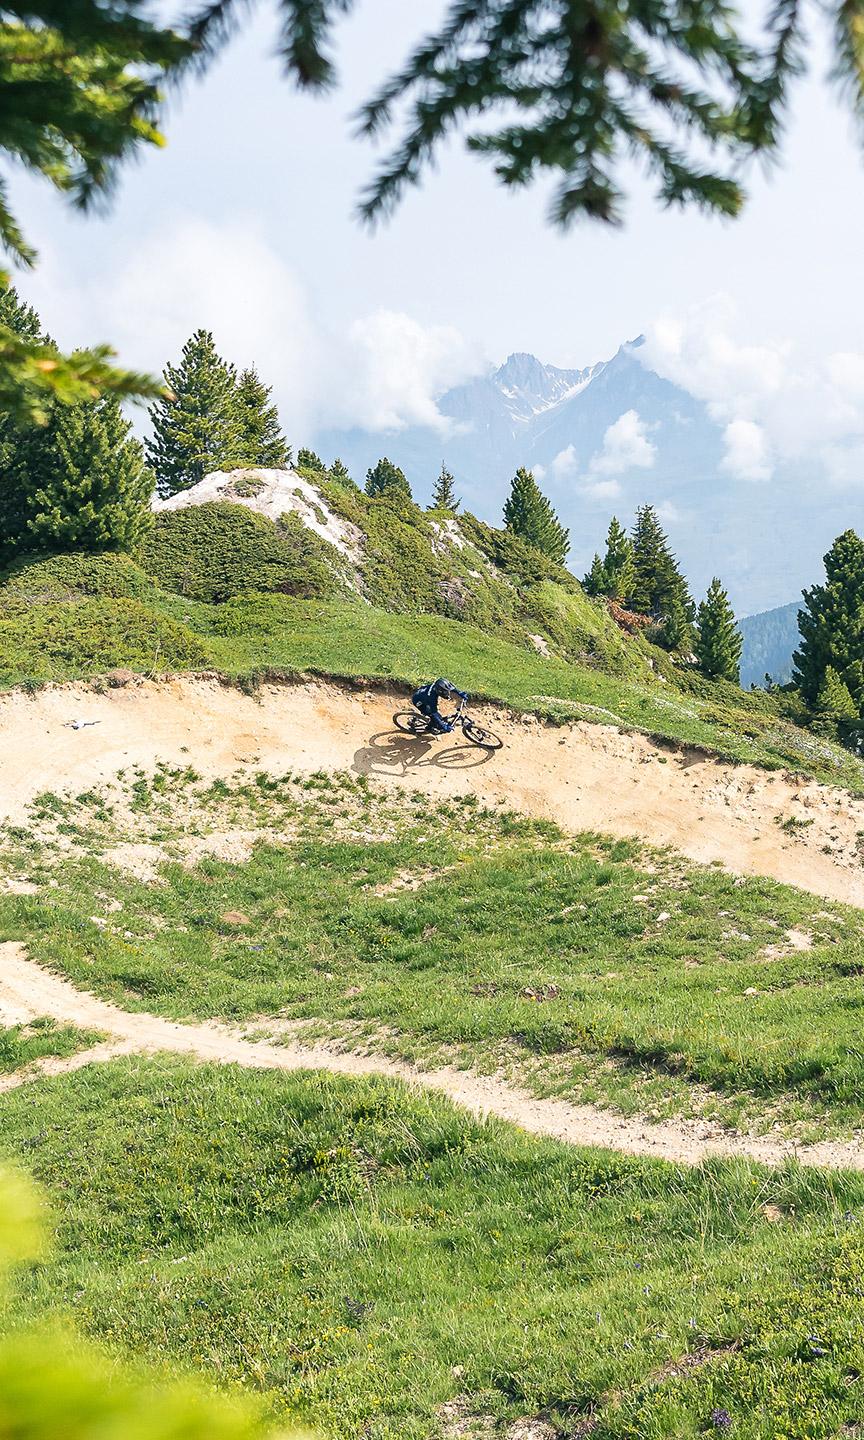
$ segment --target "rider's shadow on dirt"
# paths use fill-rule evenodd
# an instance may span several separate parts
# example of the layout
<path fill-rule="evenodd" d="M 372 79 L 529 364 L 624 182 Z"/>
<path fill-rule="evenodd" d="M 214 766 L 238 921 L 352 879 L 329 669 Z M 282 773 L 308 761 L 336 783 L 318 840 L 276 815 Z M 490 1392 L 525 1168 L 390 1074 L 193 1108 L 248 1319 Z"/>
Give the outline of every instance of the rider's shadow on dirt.
<path fill-rule="evenodd" d="M 441 748 L 441 740 L 423 735 L 406 735 L 397 730 L 377 733 L 370 738 L 367 744 L 356 751 L 353 759 L 352 770 L 359 775 L 382 774 L 407 774 L 420 767 L 429 766 L 445 769 L 465 770 L 486 764 L 492 757 L 492 753 L 485 753 L 470 745 L 451 745 Z"/>

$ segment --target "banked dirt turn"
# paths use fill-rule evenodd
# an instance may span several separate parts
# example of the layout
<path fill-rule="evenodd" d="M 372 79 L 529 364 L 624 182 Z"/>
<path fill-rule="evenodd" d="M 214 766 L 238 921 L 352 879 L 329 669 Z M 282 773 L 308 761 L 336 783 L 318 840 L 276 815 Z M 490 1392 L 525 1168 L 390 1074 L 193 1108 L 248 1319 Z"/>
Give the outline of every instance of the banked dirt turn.
<path fill-rule="evenodd" d="M 562 728 L 489 706 L 471 709 L 506 741 L 503 749 L 491 755 L 468 744 L 459 733 L 432 740 L 402 735 L 392 725 L 393 712 L 406 708 L 405 694 L 315 681 L 263 686 L 251 696 L 209 677 L 184 676 L 162 681 L 135 681 L 99 692 L 87 686 L 53 686 L 31 695 L 16 690 L 0 698 L 0 820 L 20 823 L 32 798 L 44 791 L 81 791 L 136 765 L 148 771 L 159 761 L 192 766 L 207 778 L 263 770 L 273 772 L 351 771 L 384 786 L 399 786 L 441 798 L 472 791 L 484 804 L 505 805 L 533 817 L 552 819 L 571 832 L 592 830 L 673 847 L 695 862 L 720 863 L 735 873 L 766 876 L 829 898 L 864 906 L 864 802 L 817 782 L 721 761 L 604 726 L 579 722 Z"/>

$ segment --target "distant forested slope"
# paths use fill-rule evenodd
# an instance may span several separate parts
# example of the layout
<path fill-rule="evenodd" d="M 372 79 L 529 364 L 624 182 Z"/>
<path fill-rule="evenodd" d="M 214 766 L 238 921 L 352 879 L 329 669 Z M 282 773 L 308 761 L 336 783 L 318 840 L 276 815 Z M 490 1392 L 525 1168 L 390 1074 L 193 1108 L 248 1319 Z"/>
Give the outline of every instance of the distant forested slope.
<path fill-rule="evenodd" d="M 742 619 L 739 623 L 744 642 L 741 660 L 741 683 L 745 688 L 754 683 L 761 686 L 767 672 L 777 684 L 789 682 L 792 674 L 792 655 L 799 642 L 798 617 L 800 602 L 794 601 L 784 606 Z"/>

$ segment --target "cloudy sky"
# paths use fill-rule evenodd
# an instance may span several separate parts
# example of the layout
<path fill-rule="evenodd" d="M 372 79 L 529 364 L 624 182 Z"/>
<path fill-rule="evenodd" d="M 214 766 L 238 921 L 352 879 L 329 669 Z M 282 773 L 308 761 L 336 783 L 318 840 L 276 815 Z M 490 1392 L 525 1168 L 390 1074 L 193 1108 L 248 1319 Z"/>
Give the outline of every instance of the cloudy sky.
<path fill-rule="evenodd" d="M 753 481 L 770 479 L 777 456 L 820 449 L 840 484 L 864 473 L 864 290 L 860 278 L 864 231 L 864 170 L 848 116 L 823 83 L 827 60 L 814 15 L 813 78 L 800 86 L 782 164 L 767 175 L 754 169 L 745 218 L 731 223 L 660 211 L 635 177 L 623 231 L 582 225 L 563 236 L 546 226 L 544 191 L 503 192 L 484 165 L 455 144 L 388 225 L 370 235 L 353 219 L 355 197 L 375 162 L 371 146 L 352 138 L 350 114 L 418 35 L 417 7 L 402 0 L 362 0 L 340 32 L 341 89 L 326 101 L 298 97 L 282 79 L 273 57 L 273 11 L 263 0 L 257 18 L 209 75 L 171 103 L 167 148 L 128 170 L 107 216 L 73 217 L 45 187 L 18 178 L 14 196 L 42 256 L 39 271 L 20 284 L 54 334 L 67 345 L 110 338 L 128 363 L 159 370 L 200 324 L 213 329 L 220 349 L 240 365 L 254 360 L 278 394 L 291 440 L 300 445 L 319 427 L 355 422 L 378 429 L 435 419 L 435 395 L 514 350 L 529 350 L 551 363 L 582 366 L 611 354 L 622 341 L 645 331 L 653 364 L 709 402 L 726 428 L 728 467 Z M 592 480 L 602 487 L 620 450 L 650 463 L 650 442 L 633 415 L 623 417 Z M 426 0 L 422 22 L 431 25 L 444 0 Z"/>

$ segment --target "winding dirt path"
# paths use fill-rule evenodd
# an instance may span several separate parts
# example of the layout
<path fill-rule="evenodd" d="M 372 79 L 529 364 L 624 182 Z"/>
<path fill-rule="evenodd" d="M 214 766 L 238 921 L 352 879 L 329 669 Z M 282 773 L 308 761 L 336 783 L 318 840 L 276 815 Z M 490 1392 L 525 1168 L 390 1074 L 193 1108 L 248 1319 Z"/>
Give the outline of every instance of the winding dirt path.
<path fill-rule="evenodd" d="M 706 1122 L 660 1122 L 654 1125 L 638 1118 L 625 1118 L 597 1107 L 538 1098 L 502 1080 L 448 1067 L 425 1072 L 394 1059 L 339 1051 L 328 1047 L 245 1039 L 242 1033 L 216 1022 L 180 1024 L 145 1013 L 126 1012 L 87 993 L 29 960 L 24 947 L 16 943 L 0 944 L 0 1023 L 23 1023 L 41 1016 L 106 1034 L 107 1041 L 65 1059 L 48 1059 L 0 1079 L 0 1094 L 45 1075 L 63 1074 L 125 1054 L 178 1053 L 206 1062 L 280 1071 L 317 1070 L 348 1076 L 380 1076 L 440 1092 L 475 1116 L 495 1116 L 532 1134 L 582 1146 L 595 1146 L 694 1166 L 712 1156 L 737 1156 L 776 1166 L 793 1157 L 808 1166 L 864 1170 L 864 1143 L 822 1142 L 804 1147 L 780 1140 L 732 1136 Z M 255 1028 L 266 1029 L 266 1020 Z"/>
<path fill-rule="evenodd" d="M 135 764 L 149 770 L 159 761 L 193 766 L 207 778 L 242 771 L 304 772 L 345 770 L 441 798 L 471 791 L 487 804 L 504 804 L 531 816 L 552 819 L 569 831 L 594 830 L 671 846 L 698 863 L 720 862 L 735 873 L 761 875 L 798 886 L 824 897 L 864 906 L 864 868 L 858 846 L 864 829 L 864 803 L 841 790 L 745 765 L 733 765 L 610 727 L 580 722 L 561 728 L 486 707 L 486 719 L 505 739 L 505 749 L 491 756 L 455 737 L 428 742 L 395 733 L 391 715 L 406 704 L 403 694 L 353 689 L 323 682 L 267 685 L 252 698 L 207 677 L 188 676 L 157 682 L 132 683 L 100 694 L 84 686 L 52 686 L 31 696 L 17 690 L 0 697 L 0 820 L 20 821 L 34 795 L 47 790 L 86 789 Z M 793 833 L 780 827 L 791 819 Z"/>

